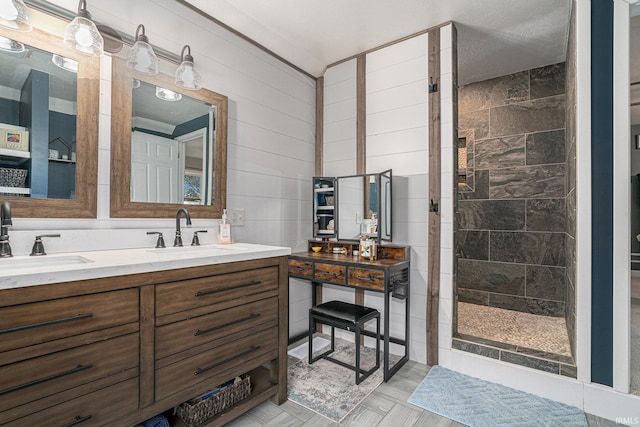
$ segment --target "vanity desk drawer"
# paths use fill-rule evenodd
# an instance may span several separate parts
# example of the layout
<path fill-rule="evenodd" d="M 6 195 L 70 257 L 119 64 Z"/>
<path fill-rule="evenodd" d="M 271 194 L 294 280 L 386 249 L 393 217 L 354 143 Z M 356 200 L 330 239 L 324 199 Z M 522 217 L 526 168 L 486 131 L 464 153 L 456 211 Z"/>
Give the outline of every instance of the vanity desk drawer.
<path fill-rule="evenodd" d="M 311 279 L 313 275 L 313 262 L 308 262 L 292 259 L 288 259 L 288 271 L 290 276 L 297 277 L 307 278 Z"/>
<path fill-rule="evenodd" d="M 371 269 L 369 268 L 349 267 L 348 284 L 354 286 L 376 290 L 385 290 L 385 272 L 382 270 Z"/>
<path fill-rule="evenodd" d="M 195 314 L 204 314 L 213 310 L 196 310 L 200 308 L 215 305 L 218 309 L 231 307 L 278 294 L 278 267 L 267 267 L 257 269 L 187 280 L 171 283 L 157 285 L 155 293 L 156 301 L 156 318 L 195 309 L 189 317 Z"/>
<path fill-rule="evenodd" d="M 314 270 L 314 280 L 320 282 L 324 282 L 324 281 L 342 284 L 346 283 L 346 267 L 342 265 L 338 265 L 325 263 L 316 263 Z"/>
<path fill-rule="evenodd" d="M 0 352 L 24 347 L 120 325 L 139 321 L 139 293 L 137 289 L 122 290 L 89 295 L 50 300 L 0 308 Z"/>
<path fill-rule="evenodd" d="M 257 327 L 276 326 L 278 319 L 278 299 L 274 297 L 251 303 L 178 322 L 173 323 L 156 328 L 156 348 L 155 355 L 157 360 L 165 357 L 211 341 L 217 340 L 223 337 L 254 329 Z"/>

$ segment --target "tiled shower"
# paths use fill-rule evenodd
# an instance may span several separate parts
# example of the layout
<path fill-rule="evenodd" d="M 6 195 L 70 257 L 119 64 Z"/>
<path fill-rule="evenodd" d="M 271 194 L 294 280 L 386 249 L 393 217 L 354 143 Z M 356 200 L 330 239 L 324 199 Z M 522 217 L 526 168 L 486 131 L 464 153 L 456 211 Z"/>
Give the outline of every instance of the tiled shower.
<path fill-rule="evenodd" d="M 458 190 L 456 295 L 457 299 L 457 334 L 454 338 L 454 347 L 511 362 L 565 375 L 576 376 L 573 360 L 575 310 L 573 284 L 575 209 L 575 152 L 572 62 L 568 61 L 462 86 L 458 92 Z"/>

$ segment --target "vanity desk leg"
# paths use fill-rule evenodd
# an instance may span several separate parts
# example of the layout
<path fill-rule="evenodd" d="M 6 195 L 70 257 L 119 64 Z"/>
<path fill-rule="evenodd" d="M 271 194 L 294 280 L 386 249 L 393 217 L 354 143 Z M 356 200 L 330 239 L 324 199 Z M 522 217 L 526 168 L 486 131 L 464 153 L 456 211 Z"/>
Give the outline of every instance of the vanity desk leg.
<path fill-rule="evenodd" d="M 323 302 L 322 297 L 322 292 L 323 288 L 322 286 L 322 282 L 312 281 L 312 308 Z M 313 332 L 318 332 L 321 327 L 321 323 L 315 323 Z"/>

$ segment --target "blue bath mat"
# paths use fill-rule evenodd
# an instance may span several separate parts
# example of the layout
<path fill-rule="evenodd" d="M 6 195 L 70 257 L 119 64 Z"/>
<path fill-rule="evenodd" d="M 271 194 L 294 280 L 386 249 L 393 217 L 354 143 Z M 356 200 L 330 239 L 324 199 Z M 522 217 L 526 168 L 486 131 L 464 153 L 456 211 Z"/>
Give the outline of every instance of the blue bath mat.
<path fill-rule="evenodd" d="M 408 403 L 469 426 L 476 427 L 550 426 L 577 427 L 587 427 L 587 421 L 583 411 L 578 408 L 507 387 L 475 378 L 435 365 L 409 398 Z"/>

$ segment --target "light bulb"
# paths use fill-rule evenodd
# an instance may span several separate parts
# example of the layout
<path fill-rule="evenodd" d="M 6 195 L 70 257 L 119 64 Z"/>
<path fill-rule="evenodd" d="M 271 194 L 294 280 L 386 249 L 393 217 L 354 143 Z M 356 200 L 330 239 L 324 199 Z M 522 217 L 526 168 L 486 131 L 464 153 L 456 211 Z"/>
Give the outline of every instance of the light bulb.
<path fill-rule="evenodd" d="M 75 36 L 76 41 L 79 45 L 84 47 L 88 47 L 92 45 L 92 36 L 90 31 L 87 27 L 82 26 L 78 30 Z"/>

